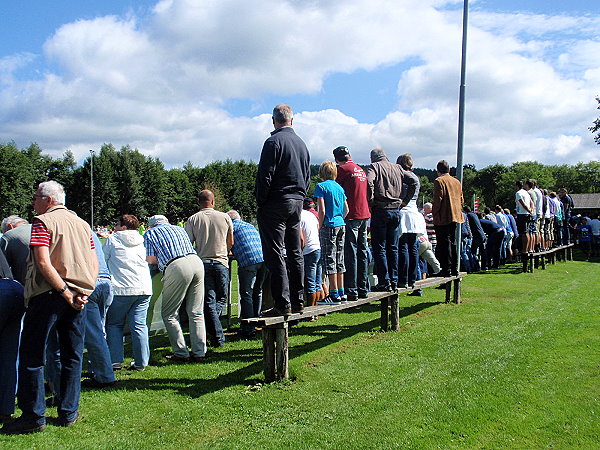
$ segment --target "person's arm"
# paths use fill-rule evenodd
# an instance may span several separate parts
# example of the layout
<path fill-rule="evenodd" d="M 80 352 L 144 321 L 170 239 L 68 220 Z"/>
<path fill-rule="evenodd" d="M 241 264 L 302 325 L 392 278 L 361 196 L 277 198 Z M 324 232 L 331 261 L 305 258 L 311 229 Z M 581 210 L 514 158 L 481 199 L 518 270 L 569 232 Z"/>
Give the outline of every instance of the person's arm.
<path fill-rule="evenodd" d="M 370 206 L 371 206 L 374 200 L 374 182 L 376 174 L 372 166 L 373 165 L 369 165 L 367 169 L 367 201 Z"/>
<path fill-rule="evenodd" d="M 231 251 L 232 248 L 234 244 L 234 239 L 233 232 L 230 230 L 227 235 L 227 248 L 228 252 Z"/>
<path fill-rule="evenodd" d="M 155 256 L 146 256 L 146 260 L 148 264 L 157 265 L 158 263 L 158 258 Z"/>
<path fill-rule="evenodd" d="M 257 205 L 261 206 L 266 203 L 276 168 L 276 147 L 275 142 L 268 140 L 264 143 L 261 153 L 255 185 L 255 193 Z M 307 175 L 307 182 L 310 183 L 310 172 Z"/>
<path fill-rule="evenodd" d="M 434 222 L 439 216 L 439 212 L 443 196 L 442 188 L 440 182 L 436 179 L 434 182 L 434 187 L 432 199 L 432 217 L 434 218 Z"/>
<path fill-rule="evenodd" d="M 325 203 L 323 198 L 319 197 L 318 199 L 317 197 L 317 208 L 319 215 L 319 227 L 320 229 L 323 225 L 325 216 Z"/>
<path fill-rule="evenodd" d="M 344 218 L 348 215 L 349 211 L 349 207 L 347 201 L 345 201 L 344 204 L 344 211 L 343 216 Z"/>
<path fill-rule="evenodd" d="M 401 169 L 403 173 L 402 176 L 402 183 L 407 186 L 407 190 L 406 194 L 403 194 L 402 207 L 406 206 L 410 201 L 413 197 L 417 188 L 419 182 L 417 178 L 413 174 L 408 172 Z"/>
<path fill-rule="evenodd" d="M 306 239 L 305 232 L 303 228 L 301 228 L 300 231 L 300 235 L 301 247 L 302 249 L 305 247 L 306 243 Z"/>

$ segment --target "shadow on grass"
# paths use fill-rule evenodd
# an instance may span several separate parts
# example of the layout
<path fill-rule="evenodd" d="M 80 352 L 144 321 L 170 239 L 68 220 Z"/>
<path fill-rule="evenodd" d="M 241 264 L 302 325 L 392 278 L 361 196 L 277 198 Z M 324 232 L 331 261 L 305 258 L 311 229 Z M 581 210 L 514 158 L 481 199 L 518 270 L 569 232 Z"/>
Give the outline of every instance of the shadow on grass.
<path fill-rule="evenodd" d="M 209 351 L 207 362 L 192 364 L 182 364 L 182 373 L 188 372 L 196 366 L 200 368 L 213 362 L 240 363 L 245 365 L 238 369 L 209 377 L 138 378 L 128 378 L 119 380 L 119 382 L 108 390 L 134 390 L 175 391 L 181 395 L 196 398 L 230 387 L 255 385 L 263 381 L 262 340 L 256 339 L 256 347 L 247 349 L 234 349 Z M 379 326 L 380 320 L 378 315 L 376 319 L 353 325 L 320 324 L 313 322 L 304 322 L 290 328 L 291 339 L 302 336 L 317 337 L 309 342 L 289 347 L 289 359 L 324 348 L 341 340 L 360 333 L 371 332 Z M 167 337 L 158 335 L 152 338 L 153 359 L 150 364 L 154 367 L 174 366 L 161 358 L 171 351 Z M 400 317 L 406 317 L 442 302 L 423 302 L 400 308 Z M 335 315 L 379 312 L 381 306 L 377 303 L 360 306 L 352 310 L 337 312 Z"/>

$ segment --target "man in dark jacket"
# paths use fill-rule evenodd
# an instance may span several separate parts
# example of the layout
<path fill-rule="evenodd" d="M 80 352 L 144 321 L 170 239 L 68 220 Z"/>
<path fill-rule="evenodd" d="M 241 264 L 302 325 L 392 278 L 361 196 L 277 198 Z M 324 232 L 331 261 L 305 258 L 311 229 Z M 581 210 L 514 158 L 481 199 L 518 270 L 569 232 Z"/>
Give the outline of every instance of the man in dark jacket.
<path fill-rule="evenodd" d="M 482 228 L 487 236 L 487 246 L 486 250 L 488 267 L 494 268 L 498 268 L 500 263 L 500 255 L 501 247 L 505 234 L 505 230 L 501 226 L 494 222 L 480 217 L 480 221 Z"/>
<path fill-rule="evenodd" d="M 462 208 L 466 215 L 472 236 L 471 249 L 471 255 L 473 256 L 472 263 L 472 267 L 473 271 L 477 272 L 481 270 L 487 270 L 487 260 L 486 247 L 487 237 L 481 226 L 479 219 L 469 206 L 466 205 Z"/>
<path fill-rule="evenodd" d="M 370 153 L 371 163 L 367 170 L 368 189 L 367 194 L 371 210 L 371 233 L 373 253 L 375 264 L 375 271 L 378 281 L 373 290 L 378 291 L 393 291 L 397 289 L 398 275 L 398 250 L 400 215 L 400 209 L 408 204 L 401 199 L 412 199 L 419 180 L 406 174 L 400 166 L 389 161 L 383 150 L 374 148 Z M 406 186 L 407 192 L 403 193 L 403 182 Z"/>
<path fill-rule="evenodd" d="M 293 312 L 303 312 L 304 268 L 300 239 L 300 215 L 310 182 L 310 158 L 305 142 L 292 130 L 293 114 L 292 109 L 286 105 L 279 105 L 274 108 L 272 118 L 275 129 L 264 143 L 258 168 L 255 192 L 258 209 L 257 217 L 263 250 L 264 261 L 271 275 L 271 291 L 275 306 L 262 314 L 270 316 L 289 315 Z"/>

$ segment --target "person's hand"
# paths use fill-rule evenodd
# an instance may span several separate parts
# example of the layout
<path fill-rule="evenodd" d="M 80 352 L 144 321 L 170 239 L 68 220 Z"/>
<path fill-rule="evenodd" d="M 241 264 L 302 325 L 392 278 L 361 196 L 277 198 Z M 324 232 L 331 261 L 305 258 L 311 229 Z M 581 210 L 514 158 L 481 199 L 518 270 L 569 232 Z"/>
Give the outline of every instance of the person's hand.
<path fill-rule="evenodd" d="M 88 296 L 80 293 L 76 293 L 74 297 L 73 302 L 71 305 L 74 309 L 79 310 L 83 310 L 85 306 L 85 305 L 88 301 Z"/>

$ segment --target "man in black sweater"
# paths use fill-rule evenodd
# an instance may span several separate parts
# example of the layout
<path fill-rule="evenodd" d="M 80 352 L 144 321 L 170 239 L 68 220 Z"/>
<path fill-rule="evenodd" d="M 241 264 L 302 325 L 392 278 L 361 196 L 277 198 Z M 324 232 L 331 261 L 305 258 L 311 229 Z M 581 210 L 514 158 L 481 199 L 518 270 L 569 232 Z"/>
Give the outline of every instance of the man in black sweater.
<path fill-rule="evenodd" d="M 486 247 L 487 237 L 480 223 L 479 219 L 469 206 L 465 205 L 462 210 L 465 212 L 472 235 L 471 253 L 473 257 L 472 264 L 473 265 L 472 269 L 476 272 L 480 270 L 487 270 L 487 260 Z"/>
<path fill-rule="evenodd" d="M 272 118 L 275 129 L 264 143 L 258 168 L 255 192 L 258 209 L 257 217 L 263 250 L 264 261 L 271 275 L 271 291 L 274 302 L 273 308 L 262 313 L 268 316 L 288 316 L 293 312 L 302 312 L 304 299 L 304 268 L 300 237 L 300 214 L 310 183 L 310 157 L 306 146 L 302 139 L 296 135 L 292 127 L 293 117 L 292 109 L 286 105 L 279 105 L 274 108 Z"/>

